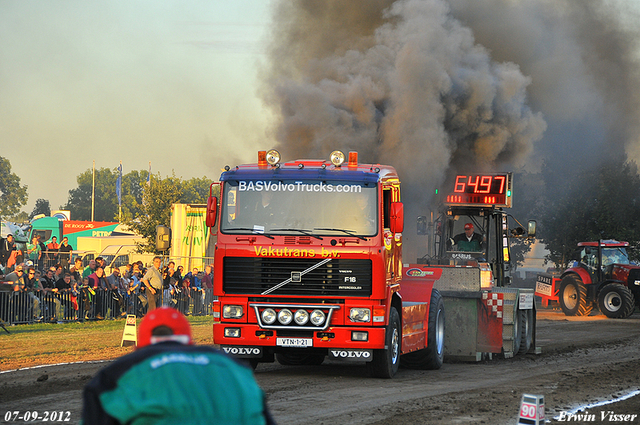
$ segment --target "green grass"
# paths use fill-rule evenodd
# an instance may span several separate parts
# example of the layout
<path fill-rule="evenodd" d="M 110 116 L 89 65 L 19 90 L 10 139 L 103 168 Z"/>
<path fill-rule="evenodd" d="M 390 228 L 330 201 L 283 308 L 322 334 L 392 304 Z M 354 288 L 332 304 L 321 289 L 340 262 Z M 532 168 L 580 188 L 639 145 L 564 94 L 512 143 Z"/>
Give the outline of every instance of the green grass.
<path fill-rule="evenodd" d="M 113 359 L 131 351 L 132 347 L 120 347 L 125 324 L 125 319 L 93 321 L 83 323 L 41 324 L 6 326 L 11 335 L 0 329 L 0 350 L 3 354 L 0 360 L 0 370 L 5 370 L 44 364 L 79 361 Z M 187 317 L 192 327 L 193 338 L 196 344 L 212 344 L 212 328 L 213 320 L 212 316 Z M 138 327 L 141 319 L 137 319 Z"/>

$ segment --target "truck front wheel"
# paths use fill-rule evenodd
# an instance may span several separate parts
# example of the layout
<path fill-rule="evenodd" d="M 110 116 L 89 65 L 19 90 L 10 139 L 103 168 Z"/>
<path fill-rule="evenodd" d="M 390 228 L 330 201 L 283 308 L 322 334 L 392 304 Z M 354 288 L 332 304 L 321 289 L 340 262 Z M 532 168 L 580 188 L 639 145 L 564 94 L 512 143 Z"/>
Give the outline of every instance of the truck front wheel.
<path fill-rule="evenodd" d="M 587 300 L 587 291 L 585 286 L 580 277 L 572 275 L 570 276 L 566 276 L 562 279 L 558 297 L 560 305 L 565 315 L 570 316 L 587 316 L 593 310 L 593 303 Z"/>
<path fill-rule="evenodd" d="M 368 369 L 371 376 L 381 378 L 393 378 L 399 367 L 401 335 L 400 319 L 397 310 L 393 307 L 391 307 L 389 318 L 389 323 L 386 330 L 385 341 L 385 349 L 374 350 L 373 355 L 373 360 L 367 364 Z"/>
<path fill-rule="evenodd" d="M 601 312 L 610 318 L 627 318 L 633 313 L 635 306 L 634 296 L 628 288 L 623 285 L 616 283 L 606 284 L 600 292 L 598 298 L 598 306 Z"/>

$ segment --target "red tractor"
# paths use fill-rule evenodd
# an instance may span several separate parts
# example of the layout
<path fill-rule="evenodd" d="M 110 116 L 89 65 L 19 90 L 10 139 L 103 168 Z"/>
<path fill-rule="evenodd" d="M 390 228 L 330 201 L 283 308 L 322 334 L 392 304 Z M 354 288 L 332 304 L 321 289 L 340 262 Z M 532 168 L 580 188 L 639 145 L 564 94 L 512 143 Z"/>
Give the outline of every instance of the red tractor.
<path fill-rule="evenodd" d="M 584 316 L 589 315 L 597 302 L 599 310 L 609 318 L 626 318 L 632 314 L 636 305 L 640 305 L 640 266 L 630 264 L 627 252 L 628 242 L 620 242 L 613 240 L 602 240 L 598 242 L 582 242 L 578 244 L 578 249 L 575 254 L 575 259 L 559 278 L 548 274 L 539 274 L 536 283 L 536 294 L 542 298 L 542 305 L 547 306 L 550 301 L 558 302 L 566 316 Z"/>

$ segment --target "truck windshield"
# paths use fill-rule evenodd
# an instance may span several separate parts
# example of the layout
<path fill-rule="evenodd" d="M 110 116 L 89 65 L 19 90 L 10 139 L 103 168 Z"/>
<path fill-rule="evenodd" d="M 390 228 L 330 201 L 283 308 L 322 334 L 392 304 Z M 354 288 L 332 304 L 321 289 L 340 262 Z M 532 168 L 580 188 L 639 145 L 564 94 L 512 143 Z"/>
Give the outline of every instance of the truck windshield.
<path fill-rule="evenodd" d="M 374 236 L 378 233 L 377 194 L 376 185 L 372 183 L 363 184 L 340 181 L 326 181 L 310 180 L 294 181 L 230 180 L 225 183 L 221 209 L 221 224 L 220 229 L 223 233 L 246 234 L 321 236 L 343 235 Z"/>

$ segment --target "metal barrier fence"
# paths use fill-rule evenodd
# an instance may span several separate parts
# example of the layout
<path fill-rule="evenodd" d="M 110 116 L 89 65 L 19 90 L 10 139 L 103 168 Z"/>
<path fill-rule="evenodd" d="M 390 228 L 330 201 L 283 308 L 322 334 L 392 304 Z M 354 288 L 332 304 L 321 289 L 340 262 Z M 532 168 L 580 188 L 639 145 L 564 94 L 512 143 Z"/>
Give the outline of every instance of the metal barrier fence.
<path fill-rule="evenodd" d="M 100 256 L 106 260 L 107 266 L 106 272 L 110 272 L 115 268 L 120 268 L 126 265 L 134 262 L 141 258 L 146 260 L 144 266 L 149 267 L 154 254 L 139 254 L 128 252 L 116 256 L 109 254 L 101 254 L 94 251 L 72 251 L 70 261 L 67 255 L 59 254 L 55 251 L 43 251 L 40 259 L 35 261 L 24 258 L 23 265 L 30 261 L 36 270 L 45 271 L 50 268 L 60 265 L 67 270 L 73 265 L 73 261 L 77 258 L 81 258 L 83 267 L 88 266 L 89 262 Z M 214 257 L 163 256 L 163 268 L 171 259 L 177 266 L 182 266 L 186 272 L 190 271 L 196 268 L 200 271 L 204 271 L 205 267 L 214 263 Z M 12 266 L 8 271 L 14 270 Z"/>
<path fill-rule="evenodd" d="M 59 323 L 91 320 L 114 319 L 132 314 L 142 317 L 146 313 L 148 304 L 147 298 L 144 292 L 122 293 L 117 290 L 93 289 L 83 287 L 76 291 L 66 290 L 60 293 L 48 291 L 32 291 L 0 292 L 0 317 L 6 324 Z M 159 305 L 169 306 L 177 309 L 186 315 L 212 315 L 211 306 L 214 298 L 212 289 L 202 289 L 189 288 L 175 291 L 165 290 L 160 295 Z"/>
<path fill-rule="evenodd" d="M 65 269 L 69 269 L 73 264 L 74 259 L 78 257 L 83 260 L 83 266 L 87 266 L 90 260 L 94 259 L 99 255 L 93 251 L 73 251 L 67 254 L 61 254 L 56 251 L 42 251 L 40 259 L 33 260 L 24 255 L 21 262 L 26 267 L 33 266 L 35 270 L 45 271 L 50 268 L 60 265 Z M 7 269 L 7 273 L 15 268 L 15 264 L 13 266 Z"/>

